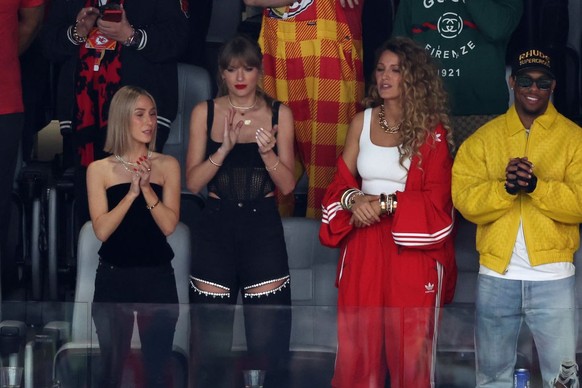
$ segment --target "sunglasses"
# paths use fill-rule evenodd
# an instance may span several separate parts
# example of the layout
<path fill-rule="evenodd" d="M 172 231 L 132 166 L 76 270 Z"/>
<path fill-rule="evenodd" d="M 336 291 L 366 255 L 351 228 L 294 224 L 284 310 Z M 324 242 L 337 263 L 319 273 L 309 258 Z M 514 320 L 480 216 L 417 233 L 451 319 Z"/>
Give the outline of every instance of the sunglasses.
<path fill-rule="evenodd" d="M 542 78 L 534 79 L 528 76 L 517 76 L 515 79 L 518 86 L 522 88 L 531 88 L 534 82 L 538 89 L 546 91 L 550 89 L 552 84 L 553 80 L 549 78 Z"/>

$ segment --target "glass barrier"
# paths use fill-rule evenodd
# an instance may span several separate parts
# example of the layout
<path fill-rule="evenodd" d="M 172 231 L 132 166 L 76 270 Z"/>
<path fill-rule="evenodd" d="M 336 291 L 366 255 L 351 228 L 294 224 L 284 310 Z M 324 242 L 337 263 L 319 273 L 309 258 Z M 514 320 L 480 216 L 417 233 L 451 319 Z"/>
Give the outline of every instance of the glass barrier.
<path fill-rule="evenodd" d="M 336 360 L 338 328 L 338 311 L 336 306 L 295 306 L 288 308 L 277 306 L 256 306 L 243 310 L 241 305 L 234 306 L 96 304 L 53 302 L 4 302 L 1 307 L 0 338 L 1 367 L 14 366 L 24 367 L 23 387 L 46 388 L 69 387 L 73 388 L 102 386 L 101 378 L 109 373 L 120 377 L 122 387 L 142 387 L 150 379 L 156 379 L 156 370 L 162 370 L 163 382 L 160 386 L 186 388 L 190 378 L 204 378 L 205 374 L 217 374 L 223 387 L 245 388 L 245 379 L 259 381 L 264 377 L 264 388 L 329 387 Z M 475 386 L 474 321 L 474 305 L 446 306 L 438 312 L 439 333 L 436 351 L 436 386 L 442 388 Z M 388 338 L 397 338 L 397 332 L 405 328 L 412 331 L 422 320 L 436 317 L 432 309 L 408 309 L 404 311 L 374 308 L 344 310 L 341 319 L 351 327 L 361 324 L 353 337 L 362 342 L 374 330 L 386 330 L 387 325 L 395 331 Z M 536 352 L 530 332 L 525 325 L 518 342 L 518 367 L 529 368 L 532 387 L 541 386 Z M 276 338 L 283 338 L 290 333 L 284 328 L 291 317 L 290 352 L 282 355 L 277 352 Z M 247 340 L 249 336 L 266 340 L 267 354 L 249 346 Z M 245 326 L 245 318 L 259 322 L 254 329 Z M 243 372 L 252 369 L 263 369 L 267 369 L 266 375 L 256 372 Z M 121 341 L 130 349 L 125 353 L 119 350 Z M 279 360 L 275 367 L 272 363 L 273 359 Z M 405 362 L 419 363 L 417 359 Z M 96 331 L 93 321 L 98 322 Z M 397 345 L 393 350 L 399 352 Z"/>

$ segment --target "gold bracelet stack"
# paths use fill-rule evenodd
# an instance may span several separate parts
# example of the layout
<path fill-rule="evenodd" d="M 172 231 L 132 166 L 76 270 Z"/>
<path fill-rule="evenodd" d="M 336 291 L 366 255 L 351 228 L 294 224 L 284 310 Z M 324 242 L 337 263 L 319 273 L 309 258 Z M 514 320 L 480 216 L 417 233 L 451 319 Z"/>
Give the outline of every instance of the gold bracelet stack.
<path fill-rule="evenodd" d="M 342 209 L 351 211 L 352 207 L 355 202 L 355 197 L 358 196 L 363 196 L 365 195 L 361 190 L 352 188 L 345 191 L 342 195 L 340 200 L 340 204 L 342 208 Z"/>
<path fill-rule="evenodd" d="M 388 201 L 386 193 L 381 193 L 379 197 L 379 203 L 381 211 L 380 214 L 384 214 L 388 213 Z"/>
<path fill-rule="evenodd" d="M 391 194 L 389 195 L 388 196 L 388 204 L 389 214 L 393 214 L 396 212 L 397 206 L 397 199 L 396 194 Z"/>
<path fill-rule="evenodd" d="M 391 194 L 387 195 L 385 193 L 381 193 L 380 195 L 379 202 L 381 210 L 381 214 L 386 214 L 391 215 L 396 211 L 397 205 L 397 198 L 395 194 Z"/>

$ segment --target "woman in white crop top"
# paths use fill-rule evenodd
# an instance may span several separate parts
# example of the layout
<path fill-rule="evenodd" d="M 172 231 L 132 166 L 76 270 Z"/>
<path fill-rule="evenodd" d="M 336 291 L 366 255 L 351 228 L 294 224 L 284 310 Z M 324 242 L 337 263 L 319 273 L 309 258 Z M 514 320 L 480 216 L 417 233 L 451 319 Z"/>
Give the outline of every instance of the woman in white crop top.
<path fill-rule="evenodd" d="M 433 381 L 434 360 L 432 356 L 436 341 L 435 308 L 452 299 L 456 275 L 452 235 L 453 223 L 450 187 L 452 160 L 450 150 L 452 139 L 447 112 L 447 98 L 435 65 L 426 51 L 408 38 L 393 38 L 380 47 L 368 97 L 364 102 L 368 109 L 356 115 L 350 125 L 343 154 L 338 160 L 337 173 L 324 198 L 320 238 L 323 244 L 343 248 L 336 283 L 339 289 L 338 310 L 338 350 L 332 387 L 384 387 L 388 374 L 392 388 L 415 386 L 429 387 Z"/>

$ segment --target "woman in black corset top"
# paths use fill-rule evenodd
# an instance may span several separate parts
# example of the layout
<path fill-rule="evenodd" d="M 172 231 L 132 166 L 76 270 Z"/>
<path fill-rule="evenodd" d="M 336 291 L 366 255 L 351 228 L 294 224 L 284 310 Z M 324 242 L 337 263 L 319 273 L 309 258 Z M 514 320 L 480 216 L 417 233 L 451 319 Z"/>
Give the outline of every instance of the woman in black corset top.
<path fill-rule="evenodd" d="M 196 229 L 195 251 L 191 268 L 191 302 L 197 305 L 192 308 L 192 353 L 197 361 L 193 372 L 197 387 L 220 387 L 233 385 L 223 363 L 227 361 L 231 351 L 234 307 L 240 291 L 244 307 L 245 329 L 248 353 L 241 367 L 248 369 L 267 369 L 266 386 L 273 383 L 275 372 L 288 352 L 290 332 L 290 283 L 286 249 L 281 221 L 276 204 L 275 189 L 284 194 L 291 193 L 295 185 L 293 174 L 294 160 L 294 130 L 291 110 L 263 93 L 258 83 L 262 73 L 262 57 L 257 43 L 243 36 L 237 36 L 223 46 L 218 59 L 219 97 L 199 104 L 194 108 L 191 116 L 190 139 L 187 162 L 187 183 L 190 190 L 196 194 L 207 186 L 208 200 Z"/>
<path fill-rule="evenodd" d="M 140 333 L 146 383 L 146 387 L 168 387 L 165 374 L 171 353 L 175 326 L 178 315 L 178 300 L 173 268 L 171 263 L 174 253 L 165 238 L 174 231 L 179 220 L 180 194 L 180 167 L 175 158 L 154 152 L 157 126 L 157 114 L 155 102 L 149 93 L 138 87 L 124 86 L 114 95 L 110 108 L 105 149 L 111 156 L 91 163 L 87 172 L 87 183 L 90 215 L 97 238 L 103 242 L 99 251 L 100 261 L 96 275 L 94 300 L 92 311 L 101 353 L 101 371 L 98 387 L 120 387 L 124 363 L 129 352 L 135 312 Z"/>

